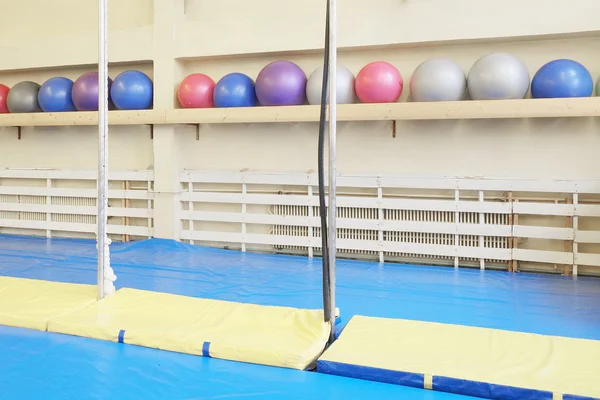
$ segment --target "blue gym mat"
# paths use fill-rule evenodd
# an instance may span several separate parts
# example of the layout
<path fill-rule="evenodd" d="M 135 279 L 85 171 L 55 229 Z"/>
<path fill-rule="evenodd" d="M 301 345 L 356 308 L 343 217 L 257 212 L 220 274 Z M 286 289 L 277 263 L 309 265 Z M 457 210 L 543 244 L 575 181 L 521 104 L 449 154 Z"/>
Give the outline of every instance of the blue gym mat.
<path fill-rule="evenodd" d="M 356 399 L 467 400 L 471 397 L 440 393 L 398 386 L 321 374 L 225 361 L 89 339 L 0 326 L 0 398 L 14 400 L 44 399 L 49 400 L 81 399 L 98 400 L 155 400 L 244 399 L 316 399 L 341 400 Z"/>
<path fill-rule="evenodd" d="M 510 274 L 505 272 L 387 264 L 340 260 L 337 264 L 337 304 L 341 310 L 342 324 L 355 314 L 459 324 L 560 336 L 600 339 L 600 279 L 566 277 L 536 274 Z M 111 245 L 111 263 L 118 277 L 116 286 L 158 291 L 191 296 L 250 303 L 308 308 L 322 307 L 321 272 L 321 259 L 291 256 L 258 254 L 200 247 L 168 240 L 152 239 L 133 243 L 115 243 Z M 48 240 L 40 238 L 0 235 L 0 275 L 77 283 L 96 284 L 96 250 L 94 241 L 65 239 Z"/>
<path fill-rule="evenodd" d="M 388 399 L 459 400 L 467 397 L 360 380 L 204 358 L 88 339 L 0 326 L 0 397 L 14 399 L 44 398 L 49 400 L 71 398 L 108 399 L 215 399 L 231 398 L 272 399 L 360 399 L 371 398 Z M 600 280 L 473 270 L 454 270 L 450 268 L 410 266 L 350 261 L 338 261 L 337 296 L 344 322 L 354 314 L 433 321 L 593 339 L 600 339 Z M 128 287 L 225 300 L 297 307 L 321 307 L 321 259 L 247 253 L 198 247 L 166 240 L 153 239 L 134 243 L 116 243 L 111 246 L 111 261 L 118 278 L 117 287 Z M 0 275 L 68 282 L 94 284 L 96 277 L 96 250 L 94 241 L 63 239 L 46 239 L 0 235 Z"/>

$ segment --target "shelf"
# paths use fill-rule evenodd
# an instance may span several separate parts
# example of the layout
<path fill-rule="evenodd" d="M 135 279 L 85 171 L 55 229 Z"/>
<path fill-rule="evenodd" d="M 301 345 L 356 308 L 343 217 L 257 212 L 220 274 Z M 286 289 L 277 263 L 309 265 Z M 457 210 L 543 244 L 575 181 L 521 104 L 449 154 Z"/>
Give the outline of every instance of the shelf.
<path fill-rule="evenodd" d="M 600 97 L 595 98 L 539 99 L 488 101 L 471 101 L 416 103 L 359 104 L 339 105 L 337 109 L 337 121 L 422 120 L 488 119 L 571 117 L 583 117 L 600 116 Z M 291 106 L 287 107 L 261 107 L 238 109 L 189 109 L 169 110 L 166 115 L 167 122 L 172 124 L 181 123 L 252 123 L 287 122 L 315 122 L 319 120 L 319 106 Z"/>
<path fill-rule="evenodd" d="M 471 119 L 547 118 L 572 117 L 600 117 L 600 97 L 585 98 L 505 100 L 499 101 L 471 101 L 424 103 L 354 104 L 337 106 L 338 121 L 446 120 Z M 216 124 L 298 122 L 318 122 L 320 106 L 310 106 L 305 106 L 195 109 L 120 111 L 109 111 L 109 125 Z M 98 112 L 70 112 L 64 113 L 0 114 L 0 127 L 69 126 L 93 126 L 98 124 Z"/>
<path fill-rule="evenodd" d="M 0 127 L 24 127 L 79 126 L 96 126 L 98 123 L 98 112 L 75 112 L 53 113 L 6 114 L 0 114 Z M 134 111 L 109 111 L 109 124 L 114 125 L 141 125 L 166 124 L 166 112 L 153 110 L 138 110 Z"/>

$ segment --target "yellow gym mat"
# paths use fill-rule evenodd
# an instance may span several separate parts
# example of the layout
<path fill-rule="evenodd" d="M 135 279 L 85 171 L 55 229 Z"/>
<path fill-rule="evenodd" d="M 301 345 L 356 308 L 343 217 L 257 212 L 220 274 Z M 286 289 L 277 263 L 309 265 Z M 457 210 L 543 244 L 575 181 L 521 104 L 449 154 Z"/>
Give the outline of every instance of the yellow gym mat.
<path fill-rule="evenodd" d="M 330 327 L 323 320 L 323 311 L 255 305 L 197 298 L 131 289 L 120 289 L 113 295 L 75 312 L 50 320 L 47 331 L 118 342 L 178 352 L 231 360 L 297 369 L 305 369 L 314 363 L 325 347 Z"/>
<path fill-rule="evenodd" d="M 319 359 L 317 368 L 319 372 L 379 381 L 493 399 L 560 399 L 567 400 L 600 398 L 600 341 L 577 339 L 427 322 L 355 316 L 350 321 L 338 339 Z"/>
<path fill-rule="evenodd" d="M 82 308 L 96 301 L 97 291 L 96 286 L 65 283 L 0 276 L 0 325 L 4 325 L 39 330 L 46 330 L 48 320 Z"/>

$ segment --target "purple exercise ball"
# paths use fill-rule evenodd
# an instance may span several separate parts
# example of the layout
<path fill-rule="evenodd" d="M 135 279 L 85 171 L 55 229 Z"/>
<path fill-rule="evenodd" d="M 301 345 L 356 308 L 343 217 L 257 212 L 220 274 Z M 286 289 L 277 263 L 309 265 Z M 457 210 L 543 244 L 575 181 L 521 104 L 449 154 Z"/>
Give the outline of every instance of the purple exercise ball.
<path fill-rule="evenodd" d="M 99 85 L 99 78 L 97 72 L 87 72 L 82 75 L 74 82 L 72 90 L 72 98 L 74 106 L 80 111 L 96 111 L 100 108 L 98 107 Z M 110 96 L 110 89 L 112 85 L 112 80 L 109 76 L 108 90 L 109 100 L 109 108 L 114 109 L 114 106 L 111 101 Z"/>
<path fill-rule="evenodd" d="M 257 77 L 255 87 L 257 98 L 260 104 L 264 106 L 276 106 L 299 105 L 305 104 L 306 100 L 306 91 L 307 77 L 303 70 L 297 65 L 289 61 L 275 61 L 264 67 Z"/>

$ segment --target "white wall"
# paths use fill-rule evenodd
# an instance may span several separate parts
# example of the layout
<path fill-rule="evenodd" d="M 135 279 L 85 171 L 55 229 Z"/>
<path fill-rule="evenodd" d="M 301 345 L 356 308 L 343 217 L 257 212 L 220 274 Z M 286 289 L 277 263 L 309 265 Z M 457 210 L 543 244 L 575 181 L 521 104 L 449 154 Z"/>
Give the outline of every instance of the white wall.
<path fill-rule="evenodd" d="M 98 3 L 93 1 L 56 0 L 50 2 L 35 0 L 23 0 L 17 1 L 1 0 L 0 5 L 6 20 L 0 27 L 0 35 L 3 44 L 13 44 L 17 45 L 23 40 L 38 40 L 42 38 L 54 38 L 69 37 L 84 35 L 97 36 L 98 22 L 97 16 L 98 10 Z M 109 22 L 109 29 L 118 30 L 149 25 L 153 25 L 153 0 L 148 0 L 110 0 L 108 4 Z"/>
<path fill-rule="evenodd" d="M 0 70 L 13 70 L 59 66 L 88 65 L 97 63 L 98 36 L 97 1 L 57 0 L 48 1 L 36 0 L 0 0 L 0 6 L 3 16 L 3 22 L 0 27 L 0 50 L 2 54 L 0 61 Z M 153 0 L 130 0 L 124 1 L 110 0 L 109 5 L 109 37 L 111 41 L 110 58 L 112 62 L 127 61 L 150 60 L 152 47 Z"/>
<path fill-rule="evenodd" d="M 491 39 L 595 31 L 599 29 L 596 16 L 600 10 L 600 4 L 593 0 L 575 0 L 568 2 L 556 0 L 382 0 L 371 2 L 360 0 L 345 0 L 339 2 L 339 46 L 349 47 L 480 39 Z M 249 2 L 240 2 L 236 0 L 187 0 L 185 4 L 186 18 L 189 23 L 185 28 L 183 54 L 191 56 L 260 53 L 265 52 L 314 49 L 322 49 L 325 17 L 325 2 L 320 0 L 305 0 L 301 2 L 290 0 L 260 0 Z"/>

